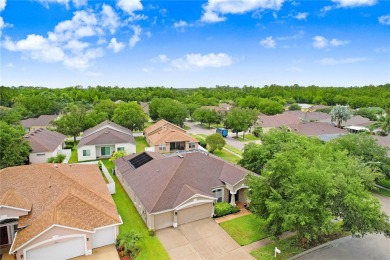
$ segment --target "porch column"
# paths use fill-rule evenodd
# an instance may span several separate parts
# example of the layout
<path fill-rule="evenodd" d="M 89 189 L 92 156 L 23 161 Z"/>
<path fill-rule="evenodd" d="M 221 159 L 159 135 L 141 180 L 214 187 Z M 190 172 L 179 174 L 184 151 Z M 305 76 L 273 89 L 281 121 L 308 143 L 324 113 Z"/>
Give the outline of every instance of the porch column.
<path fill-rule="evenodd" d="M 173 227 L 177 228 L 176 227 L 178 226 L 177 221 L 177 216 L 178 212 L 176 211 L 174 211 L 174 214 Z"/>
<path fill-rule="evenodd" d="M 232 206 L 236 206 L 235 198 L 236 192 L 234 192 L 230 191 L 231 197 L 230 203 Z"/>

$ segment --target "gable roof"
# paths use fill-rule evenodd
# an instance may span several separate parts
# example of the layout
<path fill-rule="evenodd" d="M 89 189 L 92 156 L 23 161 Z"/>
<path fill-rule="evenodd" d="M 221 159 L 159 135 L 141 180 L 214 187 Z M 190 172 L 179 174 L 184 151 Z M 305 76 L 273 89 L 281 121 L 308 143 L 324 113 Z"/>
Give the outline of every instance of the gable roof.
<path fill-rule="evenodd" d="M 24 139 L 29 142 L 32 149 L 32 153 L 47 152 L 52 152 L 63 143 L 65 142 L 66 138 L 66 136 L 60 133 L 40 128 L 31 133 L 24 135 Z"/>
<path fill-rule="evenodd" d="M 284 113 L 271 116 L 265 115 L 261 115 L 259 116 L 260 126 L 264 128 L 273 127 L 290 126 L 299 124 L 301 120 L 300 120 L 295 111 L 285 111 Z"/>
<path fill-rule="evenodd" d="M 348 132 L 347 130 L 341 129 L 337 127 L 332 124 L 321 122 L 302 122 L 292 127 L 293 130 L 300 134 L 308 136 L 314 136 L 340 134 L 347 134 Z"/>
<path fill-rule="evenodd" d="M 154 124 L 144 129 L 144 131 L 145 135 L 149 135 L 154 133 L 153 132 L 162 130 L 162 129 L 164 126 L 171 127 L 177 130 L 185 133 L 186 131 L 182 128 L 174 124 L 163 119 L 160 120 Z"/>
<path fill-rule="evenodd" d="M 2 199 L 5 195 L 11 191 L 18 194 L 16 199 L 21 197 L 26 198 L 27 202 L 21 203 L 31 203 L 32 207 L 28 215 L 19 217 L 18 227 L 21 228 L 17 234 L 11 248 L 12 253 L 34 237 L 53 225 L 61 225 L 93 232 L 95 228 L 109 225 L 120 224 L 121 221 L 117 212 L 116 207 L 97 165 L 37 164 L 34 165 L 20 166 L 7 168 L 0 170 L 0 195 Z"/>
<path fill-rule="evenodd" d="M 31 118 L 23 120 L 21 120 L 21 124 L 25 127 L 40 126 L 49 126 L 51 122 L 55 120 L 58 116 L 56 115 L 42 115 L 37 118 Z"/>
<path fill-rule="evenodd" d="M 373 123 L 375 123 L 366 118 L 365 118 L 359 115 L 351 117 L 349 120 L 345 121 L 342 122 L 342 126 L 367 126 Z"/>
<path fill-rule="evenodd" d="M 131 130 L 114 123 L 110 121 L 106 120 L 96 126 L 85 131 L 77 147 L 80 148 L 86 145 L 109 144 L 128 143 L 135 144 L 135 140 L 131 131 Z"/>
<path fill-rule="evenodd" d="M 150 145 L 156 145 L 163 144 L 171 142 L 183 142 L 181 141 L 190 142 L 199 142 L 198 140 L 191 136 L 187 134 L 185 130 L 180 127 L 162 119 L 144 130 L 145 137 L 147 137 Z"/>
<path fill-rule="evenodd" d="M 321 112 L 312 112 L 294 111 L 288 111 L 292 114 L 296 115 L 300 120 L 305 121 L 316 121 L 325 122 L 329 122 L 331 121 L 331 117 L 329 114 Z"/>
<path fill-rule="evenodd" d="M 182 158 L 178 156 L 164 157 L 161 155 L 156 156 L 149 162 L 136 169 L 130 166 L 128 162 L 129 158 L 134 158 L 134 155 L 124 157 L 114 161 L 117 168 L 121 173 L 128 185 L 130 186 L 145 208 L 150 213 L 159 212 L 165 210 L 173 209 L 196 194 L 213 197 L 212 189 L 223 185 L 226 183 L 233 185 L 244 179 L 248 171 L 241 167 L 226 162 L 215 156 L 198 152 L 181 154 Z M 149 152 L 153 157 L 155 153 Z"/>

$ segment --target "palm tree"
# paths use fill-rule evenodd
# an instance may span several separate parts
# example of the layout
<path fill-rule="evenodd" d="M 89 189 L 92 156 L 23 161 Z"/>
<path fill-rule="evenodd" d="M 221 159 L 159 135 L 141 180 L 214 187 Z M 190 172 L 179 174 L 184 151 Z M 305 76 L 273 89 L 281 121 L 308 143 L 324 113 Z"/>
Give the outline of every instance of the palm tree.
<path fill-rule="evenodd" d="M 116 246 L 121 250 L 123 250 L 122 255 L 124 256 L 130 254 L 132 258 L 135 258 L 138 254 L 140 250 L 139 246 L 139 242 L 142 237 L 139 233 L 136 232 L 131 230 L 131 231 L 124 233 L 122 233 L 117 237 L 116 242 Z"/>
<path fill-rule="evenodd" d="M 343 121 L 346 121 L 352 117 L 350 110 L 347 107 L 339 105 L 335 105 L 337 106 L 333 107 L 330 113 L 331 118 L 332 122 L 335 121 L 337 121 L 337 127 L 340 128 Z"/>
<path fill-rule="evenodd" d="M 382 115 L 378 120 L 378 122 L 374 124 L 377 127 L 381 127 L 383 132 L 386 134 L 388 134 L 390 131 L 390 115 L 388 114 L 386 115 Z"/>

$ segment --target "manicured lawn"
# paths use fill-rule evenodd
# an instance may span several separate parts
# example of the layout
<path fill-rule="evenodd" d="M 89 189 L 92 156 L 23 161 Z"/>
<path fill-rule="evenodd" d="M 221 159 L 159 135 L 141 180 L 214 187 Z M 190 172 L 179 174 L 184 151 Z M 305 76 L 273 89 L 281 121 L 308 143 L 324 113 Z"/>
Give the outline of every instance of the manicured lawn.
<path fill-rule="evenodd" d="M 144 137 L 135 137 L 136 143 L 136 153 L 140 153 L 145 151 L 145 147 L 149 147 L 149 146 Z"/>
<path fill-rule="evenodd" d="M 71 155 L 71 156 L 68 163 L 70 164 L 73 163 L 77 163 L 78 161 L 77 148 L 78 142 L 74 143 L 74 144 L 72 148 Z"/>
<path fill-rule="evenodd" d="M 205 134 L 197 134 L 197 136 L 203 137 L 204 139 L 208 136 Z"/>
<path fill-rule="evenodd" d="M 302 252 L 306 250 L 298 245 L 296 241 L 296 237 L 294 236 L 289 238 L 288 238 L 268 245 L 256 250 L 252 251 L 251 254 L 253 256 L 257 259 L 265 260 L 280 259 L 287 259 Z M 274 257 L 274 252 L 276 246 L 280 251 L 281 249 L 281 253 L 277 255 L 277 258 Z"/>
<path fill-rule="evenodd" d="M 224 147 L 225 148 L 237 154 L 242 155 L 242 151 L 226 144 Z"/>
<path fill-rule="evenodd" d="M 260 138 L 248 133 L 249 134 L 245 134 L 244 137 L 244 138 L 248 140 L 245 141 L 251 140 L 250 141 L 262 140 Z M 240 135 L 238 136 L 242 138 L 242 135 Z"/>
<path fill-rule="evenodd" d="M 223 221 L 220 225 L 238 244 L 242 245 L 246 245 L 265 238 L 267 237 L 265 233 L 261 230 L 265 225 L 265 221 L 259 218 L 252 214 L 251 214 L 224 222 Z"/>
<path fill-rule="evenodd" d="M 239 157 L 233 154 L 228 151 L 224 150 L 215 150 L 213 154 L 223 159 L 233 163 L 236 164 L 240 159 Z"/>
<path fill-rule="evenodd" d="M 156 236 L 149 236 L 148 230 L 145 224 L 138 213 L 129 197 L 116 177 L 112 175 L 116 185 L 116 193 L 112 196 L 114 200 L 117 207 L 119 213 L 124 223 L 120 227 L 120 233 L 125 232 L 130 230 L 134 230 L 140 233 L 143 237 L 141 241 L 141 248 L 140 253 L 137 257 L 137 259 L 170 259 L 165 249 L 160 242 Z M 107 160 L 102 160 L 105 165 L 110 173 L 111 174 L 114 164 L 106 159 Z"/>

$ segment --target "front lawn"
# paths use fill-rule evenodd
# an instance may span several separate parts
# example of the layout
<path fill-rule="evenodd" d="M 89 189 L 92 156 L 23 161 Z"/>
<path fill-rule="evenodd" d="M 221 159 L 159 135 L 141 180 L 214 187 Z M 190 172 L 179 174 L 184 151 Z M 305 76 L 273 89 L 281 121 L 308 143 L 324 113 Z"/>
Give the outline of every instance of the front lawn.
<path fill-rule="evenodd" d="M 282 253 L 278 254 L 276 259 L 287 259 L 302 252 L 307 250 L 298 245 L 298 244 L 296 240 L 296 236 L 294 236 L 289 238 L 272 243 L 259 249 L 255 250 L 251 252 L 251 255 L 257 259 L 266 260 L 270 260 L 275 259 L 274 254 L 275 247 L 282 251 L 280 252 Z"/>
<path fill-rule="evenodd" d="M 245 134 L 243 138 L 242 135 L 239 135 L 239 140 L 242 141 L 252 141 L 261 140 L 260 137 L 257 137 L 252 134 L 248 134 L 250 133 L 246 134 Z"/>
<path fill-rule="evenodd" d="M 145 147 L 149 147 L 149 146 L 144 137 L 135 137 L 136 143 L 136 153 L 141 153 L 145 151 Z"/>
<path fill-rule="evenodd" d="M 223 150 L 215 150 L 213 154 L 219 157 L 232 163 L 237 164 L 237 163 L 240 159 L 239 157 L 230 152 L 226 150 L 222 149 Z"/>
<path fill-rule="evenodd" d="M 129 230 L 134 230 L 140 233 L 143 237 L 141 241 L 140 252 L 136 259 L 170 259 L 165 249 L 160 242 L 156 236 L 150 236 L 147 228 L 134 206 L 131 200 L 116 177 L 112 175 L 112 168 L 114 168 L 114 164 L 107 159 L 102 161 L 110 173 L 113 178 L 115 182 L 116 188 L 116 193 L 112 195 L 116 205 L 119 213 L 124 223 L 120 227 L 120 231 L 121 233 L 125 232 Z"/>
<path fill-rule="evenodd" d="M 238 149 L 233 147 L 226 144 L 224 147 L 224 148 L 228 149 L 228 150 L 240 155 L 242 155 L 242 151 Z"/>
<path fill-rule="evenodd" d="M 259 218 L 252 214 L 244 216 L 234 219 L 220 223 L 220 225 L 236 242 L 242 246 L 247 245 L 256 241 L 266 238 L 267 236 L 265 232 L 261 230 L 265 225 L 265 220 Z"/>

